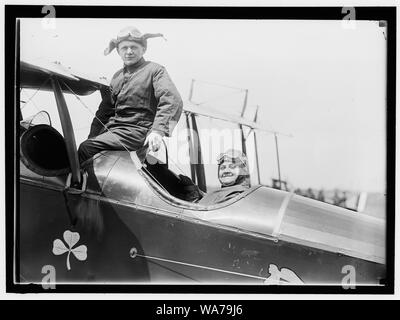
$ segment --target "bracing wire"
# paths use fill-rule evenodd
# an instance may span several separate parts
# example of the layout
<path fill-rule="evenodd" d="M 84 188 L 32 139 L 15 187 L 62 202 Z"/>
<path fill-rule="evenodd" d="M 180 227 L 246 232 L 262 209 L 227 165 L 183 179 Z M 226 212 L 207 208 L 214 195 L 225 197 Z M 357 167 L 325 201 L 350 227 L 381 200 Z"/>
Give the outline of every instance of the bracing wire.
<path fill-rule="evenodd" d="M 122 147 L 125 150 L 129 153 L 130 152 L 129 150 L 119 139 L 112 131 L 108 129 L 106 125 L 97 117 L 95 113 L 93 113 L 90 109 L 80 98 L 63 80 L 61 80 L 63 83 L 68 89 L 77 99 L 89 112 L 90 114 L 96 118 L 104 129 L 110 133 L 117 141 Z"/>
<path fill-rule="evenodd" d="M 65 82 L 61 80 L 63 83 L 68 89 L 77 99 L 89 112 L 93 116 L 97 119 L 106 131 L 112 134 L 112 135 L 123 148 L 124 149 L 129 153 L 130 153 L 130 151 L 119 139 L 101 120 L 97 117 L 95 113 L 93 113 L 90 109 L 80 98 Z M 156 181 L 159 186 L 163 189 L 168 192 L 148 170 L 145 170 L 148 175 L 155 181 Z M 146 151 L 146 157 L 147 155 L 148 151 L 147 153 Z"/>
<path fill-rule="evenodd" d="M 27 101 L 26 100 L 24 104 L 21 108 L 21 111 L 34 97 L 42 88 L 48 81 L 51 78 L 49 77 L 45 79 L 45 80 L 33 94 Z"/>

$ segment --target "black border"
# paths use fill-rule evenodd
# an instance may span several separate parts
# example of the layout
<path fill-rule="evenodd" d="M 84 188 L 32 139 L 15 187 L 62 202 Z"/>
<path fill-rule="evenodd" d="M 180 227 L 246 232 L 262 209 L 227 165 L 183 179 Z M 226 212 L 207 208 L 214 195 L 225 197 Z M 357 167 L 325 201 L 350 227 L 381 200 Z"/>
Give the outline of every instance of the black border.
<path fill-rule="evenodd" d="M 15 108 L 10 108 L 19 97 L 19 87 L 14 88 L 14 83 L 19 83 L 19 66 L 15 63 L 18 52 L 15 52 L 16 22 L 18 18 L 36 17 L 41 18 L 45 16 L 41 11 L 43 6 L 35 5 L 5 5 L 5 144 L 6 186 L 5 190 L 6 206 L 6 291 L 18 293 L 136 293 L 279 293 L 307 293 L 358 294 L 394 294 L 395 218 L 395 154 L 396 96 L 396 7 L 355 7 L 356 20 L 387 20 L 387 176 L 387 231 L 386 238 L 387 276 L 385 286 L 381 287 L 368 286 L 345 290 L 339 286 L 265 286 L 237 285 L 231 286 L 209 285 L 78 285 L 57 285 L 56 289 L 46 291 L 39 285 L 22 285 L 14 284 L 13 253 L 14 237 L 18 238 L 18 228 L 14 229 L 14 211 L 19 212 L 19 192 L 16 177 L 19 177 L 19 151 L 14 158 L 14 150 L 18 150 L 18 135 L 14 135 L 16 120 Z M 252 19 L 341 20 L 345 15 L 342 11 L 342 7 L 167 7 L 159 6 L 155 7 L 99 6 L 55 6 L 57 18 L 128 18 L 201 19 Z M 18 271 L 18 260 L 15 267 Z M 18 68 L 16 74 L 14 67 Z"/>

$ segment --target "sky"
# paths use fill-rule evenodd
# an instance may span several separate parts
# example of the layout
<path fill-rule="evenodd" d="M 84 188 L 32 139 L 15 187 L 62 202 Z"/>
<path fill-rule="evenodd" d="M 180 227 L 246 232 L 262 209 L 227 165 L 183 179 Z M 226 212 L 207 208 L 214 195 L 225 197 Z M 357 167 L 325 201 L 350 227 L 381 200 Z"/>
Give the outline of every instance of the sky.
<path fill-rule="evenodd" d="M 376 21 L 357 21 L 355 25 L 347 25 L 342 21 L 223 20 L 77 19 L 56 19 L 55 26 L 42 19 L 24 19 L 21 23 L 21 59 L 41 58 L 50 61 L 59 61 L 64 65 L 91 75 L 110 78 L 121 66 L 121 61 L 116 52 L 104 57 L 103 52 L 110 39 L 116 37 L 119 30 L 128 25 L 137 26 L 142 32 L 163 33 L 166 40 L 161 38 L 149 39 L 145 58 L 165 66 L 184 100 L 188 99 L 191 80 L 195 79 L 193 100 L 202 107 L 236 115 L 240 114 L 244 99 L 244 90 L 248 89 L 248 106 L 244 117 L 252 121 L 256 105 L 259 109 L 257 121 L 268 129 L 292 135 L 278 135 L 281 176 L 292 186 L 330 189 L 337 188 L 354 191 L 385 192 L 386 130 L 386 42 L 383 30 Z M 257 138 L 260 162 L 261 183 L 268 184 L 278 175 L 274 135 L 257 133 Z M 89 130 L 92 114 L 71 96 L 67 98 L 78 144 L 84 139 Z M 24 117 L 55 105 L 51 93 L 39 93 L 23 109 Z M 224 122 L 198 118 L 199 127 L 205 130 L 203 136 L 207 137 L 211 129 L 236 128 Z M 207 177 L 216 186 L 216 150 L 211 149 Z M 98 93 L 82 99 L 91 111 L 95 112 L 100 99 Z M 251 134 L 248 145 L 248 154 L 252 168 L 252 181 L 256 179 Z M 208 138 L 201 142 L 206 154 L 216 139 Z M 26 100 L 34 93 L 27 90 L 20 97 Z M 54 125 L 58 125 L 57 116 L 51 114 Z M 175 135 L 181 133 L 179 125 Z M 235 146 L 241 145 L 237 140 Z"/>

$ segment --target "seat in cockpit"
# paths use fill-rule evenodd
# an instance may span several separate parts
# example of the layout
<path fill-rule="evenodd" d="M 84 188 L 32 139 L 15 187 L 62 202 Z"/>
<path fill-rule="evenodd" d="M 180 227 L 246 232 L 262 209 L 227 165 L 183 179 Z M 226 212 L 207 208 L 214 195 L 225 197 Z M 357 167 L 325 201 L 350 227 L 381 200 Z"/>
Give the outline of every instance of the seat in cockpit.
<path fill-rule="evenodd" d="M 191 202 L 195 202 L 202 198 L 202 195 L 198 187 L 190 178 L 186 176 L 181 174 L 177 175 L 173 172 L 169 170 L 167 164 L 162 163 L 157 159 L 149 155 L 148 155 L 145 161 L 145 164 L 148 171 L 157 182 L 173 196 L 185 201 Z"/>

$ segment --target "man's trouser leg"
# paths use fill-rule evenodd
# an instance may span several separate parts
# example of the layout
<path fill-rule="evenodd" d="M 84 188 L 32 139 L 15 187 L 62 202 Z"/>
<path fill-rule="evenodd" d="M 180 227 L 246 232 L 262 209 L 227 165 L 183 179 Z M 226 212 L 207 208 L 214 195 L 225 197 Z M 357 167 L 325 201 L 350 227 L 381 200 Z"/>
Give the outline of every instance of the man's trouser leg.
<path fill-rule="evenodd" d="M 107 131 L 95 137 L 88 139 L 80 144 L 78 151 L 79 159 L 80 163 L 81 163 L 90 158 L 101 151 L 108 150 L 123 150 L 136 151 L 143 148 L 143 144 L 146 136 L 146 130 L 137 130 L 135 131 L 119 129 L 114 131 Z M 143 150 L 141 150 L 140 154 L 142 158 L 144 157 Z"/>

